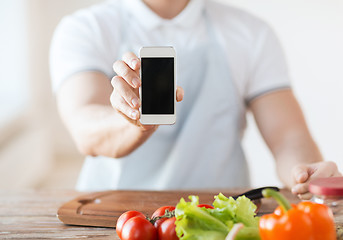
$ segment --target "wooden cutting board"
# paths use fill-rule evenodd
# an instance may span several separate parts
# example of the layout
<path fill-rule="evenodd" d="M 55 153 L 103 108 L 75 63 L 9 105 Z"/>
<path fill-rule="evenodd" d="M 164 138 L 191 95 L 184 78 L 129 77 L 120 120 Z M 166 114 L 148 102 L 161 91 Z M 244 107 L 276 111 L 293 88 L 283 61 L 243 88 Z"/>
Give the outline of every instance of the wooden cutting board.
<path fill-rule="evenodd" d="M 212 204 L 214 197 L 219 192 L 179 191 L 107 191 L 88 194 L 77 198 L 61 206 L 58 211 L 57 216 L 63 223 L 71 225 L 96 226 L 105 227 L 115 227 L 118 218 L 124 211 L 133 210 L 139 211 L 150 217 L 153 212 L 159 207 L 168 205 L 175 206 L 179 201 L 181 197 L 186 198 L 190 195 L 197 195 L 200 199 L 200 203 L 207 204 Z M 232 192 L 222 194 L 229 196 L 238 194 L 243 192 Z M 260 203 L 258 200 L 256 203 Z"/>

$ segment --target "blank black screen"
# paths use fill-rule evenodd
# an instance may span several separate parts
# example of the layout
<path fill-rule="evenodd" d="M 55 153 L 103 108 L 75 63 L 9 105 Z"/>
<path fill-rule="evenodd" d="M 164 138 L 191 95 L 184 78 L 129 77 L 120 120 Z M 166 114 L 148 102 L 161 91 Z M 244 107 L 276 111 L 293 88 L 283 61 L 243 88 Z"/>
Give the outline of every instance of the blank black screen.
<path fill-rule="evenodd" d="M 141 88 L 142 100 L 142 114 L 174 114 L 174 58 L 164 57 L 166 58 L 142 58 L 141 61 L 142 84 Z"/>

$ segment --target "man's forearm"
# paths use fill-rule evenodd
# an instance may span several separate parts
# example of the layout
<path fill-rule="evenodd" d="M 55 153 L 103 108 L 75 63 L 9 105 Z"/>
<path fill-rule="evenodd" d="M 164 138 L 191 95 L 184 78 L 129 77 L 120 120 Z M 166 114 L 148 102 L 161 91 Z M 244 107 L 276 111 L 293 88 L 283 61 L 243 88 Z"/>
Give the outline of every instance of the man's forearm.
<path fill-rule="evenodd" d="M 143 131 L 138 127 L 130 123 L 110 106 L 92 104 L 94 105 L 85 105 L 76 110 L 72 116 L 65 120 L 66 124 L 72 135 L 80 152 L 86 155 L 92 155 L 94 156 L 99 155 L 118 158 L 125 156 L 129 154 L 145 142 L 145 141 L 154 131 L 154 129 Z"/>
<path fill-rule="evenodd" d="M 150 127 L 141 127 L 137 124 L 131 124 L 129 119 L 125 119 L 111 104 L 110 98 L 113 91 L 110 81 L 107 76 L 100 72 L 93 72 L 83 72 L 76 74 L 65 80 L 56 93 L 59 112 L 63 120 L 73 137 L 80 152 L 86 155 L 99 155 L 118 158 L 128 155 L 138 147 L 153 133 L 156 128 L 152 126 Z"/>

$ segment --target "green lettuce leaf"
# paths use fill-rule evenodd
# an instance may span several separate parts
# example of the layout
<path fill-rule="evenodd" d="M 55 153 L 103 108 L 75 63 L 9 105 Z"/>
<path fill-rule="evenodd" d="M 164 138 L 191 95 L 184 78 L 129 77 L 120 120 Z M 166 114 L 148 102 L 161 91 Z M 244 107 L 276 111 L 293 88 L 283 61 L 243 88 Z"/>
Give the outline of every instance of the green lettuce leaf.
<path fill-rule="evenodd" d="M 256 205 L 249 199 L 244 196 L 239 197 L 236 201 L 231 197 L 227 198 L 221 193 L 218 194 L 220 195 L 215 196 L 215 200 L 212 205 L 216 208 L 221 209 L 223 212 L 224 217 L 231 217 L 229 218 L 235 222 L 233 223 L 242 223 L 247 227 L 258 227 L 258 224 L 259 218 L 255 216 Z"/>
<path fill-rule="evenodd" d="M 244 196 L 240 197 L 235 201 L 232 197 L 228 198 L 221 194 L 215 196 L 215 200 L 213 203 L 214 209 L 200 208 L 196 206 L 199 204 L 199 198 L 196 196 L 189 196 L 190 201 L 188 202 L 182 198 L 175 208 L 176 222 L 176 232 L 179 239 L 184 240 L 224 240 L 235 223 L 243 223 L 244 227 L 241 229 L 236 237 L 237 240 L 254 239 L 260 239 L 258 227 L 258 217 L 255 217 L 255 213 L 256 207 L 249 199 Z"/>

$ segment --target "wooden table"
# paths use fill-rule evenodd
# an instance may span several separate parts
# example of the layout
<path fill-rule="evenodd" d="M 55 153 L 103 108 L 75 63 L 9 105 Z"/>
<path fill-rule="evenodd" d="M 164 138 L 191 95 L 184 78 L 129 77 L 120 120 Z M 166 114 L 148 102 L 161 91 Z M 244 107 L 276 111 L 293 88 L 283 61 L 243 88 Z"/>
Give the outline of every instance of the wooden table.
<path fill-rule="evenodd" d="M 73 226 L 67 226 L 60 222 L 56 216 L 57 209 L 64 203 L 83 194 L 72 190 L 44 190 L 40 191 L 30 190 L 25 191 L 15 191 L 11 192 L 5 191 L 0 192 L 0 239 L 75 239 L 109 239 L 113 240 L 118 239 L 114 229 L 108 228 L 83 227 Z M 274 209 L 276 205 L 274 201 L 268 199 L 264 199 L 260 212 L 265 213 L 270 212 Z M 298 201 L 288 192 L 283 191 L 292 202 Z M 341 227 L 343 227 L 343 215 L 338 224 Z M 243 192 L 236 189 L 234 192 Z M 338 238 L 343 240 L 343 235 Z"/>

